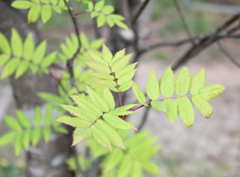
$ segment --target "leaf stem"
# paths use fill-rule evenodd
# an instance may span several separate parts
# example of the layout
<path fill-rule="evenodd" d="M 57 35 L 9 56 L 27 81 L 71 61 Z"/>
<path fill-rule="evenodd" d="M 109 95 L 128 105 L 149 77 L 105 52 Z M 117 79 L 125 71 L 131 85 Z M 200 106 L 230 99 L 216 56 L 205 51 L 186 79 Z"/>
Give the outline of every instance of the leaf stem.
<path fill-rule="evenodd" d="M 114 78 L 116 85 L 116 86 L 119 91 L 119 86 L 116 78 L 110 67 L 109 67 L 112 75 Z M 122 101 L 120 92 L 118 92 L 119 100 L 121 108 L 122 106 Z"/>

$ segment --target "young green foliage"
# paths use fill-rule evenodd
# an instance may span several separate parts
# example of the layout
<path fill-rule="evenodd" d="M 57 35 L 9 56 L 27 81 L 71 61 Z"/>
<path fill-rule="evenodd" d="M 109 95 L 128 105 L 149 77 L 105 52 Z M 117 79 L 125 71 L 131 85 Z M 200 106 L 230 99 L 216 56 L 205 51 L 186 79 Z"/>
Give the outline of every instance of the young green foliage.
<path fill-rule="evenodd" d="M 0 45 L 0 50 L 2 53 L 0 56 L 1 61 L 0 62 L 0 66 L 4 66 L 3 72 L 2 73 L 1 78 L 5 78 L 15 73 L 15 78 L 18 78 L 24 74 L 29 69 L 33 74 L 37 72 L 40 73 L 44 73 L 48 74 L 49 72 L 48 68 L 49 66 L 57 61 L 56 58 L 57 52 L 53 52 L 46 56 L 45 55 L 47 45 L 46 47 L 46 41 L 42 41 L 35 50 L 34 45 L 33 38 L 31 34 L 29 34 L 24 42 L 22 42 L 22 40 L 20 36 L 16 30 L 12 28 L 11 45 L 9 45 L 8 41 L 4 35 L 0 33 L 0 39 L 2 39 L 3 43 L 5 46 Z"/>
<path fill-rule="evenodd" d="M 17 156 L 18 156 L 23 148 L 27 150 L 31 144 L 36 147 L 42 136 L 47 143 L 50 139 L 51 134 L 52 130 L 62 133 L 67 133 L 66 129 L 62 128 L 60 124 L 54 124 L 53 126 L 52 115 L 52 107 L 48 106 L 45 113 L 45 117 L 43 118 L 39 107 L 36 107 L 34 117 L 34 121 L 33 119 L 34 124 L 31 123 L 29 119 L 21 110 L 17 110 L 16 113 L 18 119 L 16 119 L 10 116 L 5 116 L 5 120 L 4 118 L 6 124 L 10 130 L 2 136 L 0 138 L 0 146 L 4 146 L 7 145 L 13 141 L 14 141 L 14 151 Z"/>

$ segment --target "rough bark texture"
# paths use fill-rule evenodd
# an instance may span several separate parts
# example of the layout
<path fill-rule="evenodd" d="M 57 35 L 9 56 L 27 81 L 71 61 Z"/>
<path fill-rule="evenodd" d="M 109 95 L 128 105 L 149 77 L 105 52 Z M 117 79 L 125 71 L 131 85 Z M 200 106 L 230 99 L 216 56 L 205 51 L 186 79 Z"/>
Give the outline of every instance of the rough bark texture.
<path fill-rule="evenodd" d="M 27 153 L 27 167 L 25 177 L 73 177 L 74 173 L 68 171 L 65 161 L 72 153 L 71 145 L 72 137 L 65 135 L 56 133 L 52 133 L 50 141 L 47 145 L 41 140 L 37 147 L 31 147 Z M 43 105 L 44 101 L 35 95 L 37 92 L 42 91 L 48 92 L 57 93 L 57 86 L 55 81 L 45 74 L 41 77 L 37 75 L 31 75 L 25 74 L 17 80 L 10 76 L 10 82 L 13 88 L 13 94 L 18 108 L 22 109 L 27 112 L 31 111 L 37 105 Z M 10 39 L 11 33 L 11 28 L 16 28 L 20 34 L 23 40 L 30 32 L 33 36 L 36 44 L 40 41 L 39 34 L 36 29 L 36 24 L 27 25 L 26 16 L 21 12 L 8 6 L 10 1 L 0 0 L 0 31 Z"/>

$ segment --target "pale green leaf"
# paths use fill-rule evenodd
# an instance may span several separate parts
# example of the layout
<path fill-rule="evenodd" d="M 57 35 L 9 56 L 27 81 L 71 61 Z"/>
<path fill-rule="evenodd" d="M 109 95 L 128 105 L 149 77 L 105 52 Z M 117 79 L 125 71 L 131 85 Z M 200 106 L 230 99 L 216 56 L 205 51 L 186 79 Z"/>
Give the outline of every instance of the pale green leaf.
<path fill-rule="evenodd" d="M 108 105 L 100 95 L 92 89 L 90 87 L 86 86 L 87 92 L 88 93 L 90 97 L 92 102 L 100 108 L 103 112 L 107 112 L 109 111 L 109 107 Z"/>
<path fill-rule="evenodd" d="M 100 84 L 104 86 L 106 86 L 110 88 L 112 87 L 116 87 L 117 83 L 116 85 L 116 82 L 108 80 L 106 80 L 100 79 L 102 80 L 98 79 L 100 80 L 94 80 L 94 82 Z"/>
<path fill-rule="evenodd" d="M 132 88 L 135 95 L 139 102 L 139 103 L 144 104 L 145 104 L 146 100 L 146 98 L 144 94 L 135 82 L 133 82 Z"/>
<path fill-rule="evenodd" d="M 130 55 L 127 55 L 123 57 L 118 59 L 114 62 L 111 64 L 111 68 L 113 72 L 116 72 L 124 68 L 128 63 L 132 55 L 133 54 L 128 54 Z"/>
<path fill-rule="evenodd" d="M 20 132 L 22 129 L 20 125 L 15 118 L 14 118 L 10 116 L 5 116 L 4 121 L 5 119 L 5 123 L 11 130 L 15 131 Z"/>
<path fill-rule="evenodd" d="M 126 105 L 121 107 L 116 108 L 114 111 L 126 111 L 133 108 L 134 107 L 138 106 L 138 104 L 128 104 L 130 105 Z"/>
<path fill-rule="evenodd" d="M 32 142 L 32 145 L 35 146 L 37 145 L 41 138 L 41 128 L 36 128 L 32 130 L 32 134 L 31 138 Z"/>
<path fill-rule="evenodd" d="M 28 35 L 23 45 L 23 58 L 28 61 L 31 59 L 34 51 L 34 43 L 33 38 L 31 33 L 29 34 Z"/>
<path fill-rule="evenodd" d="M 132 80 L 135 74 L 136 70 L 137 69 L 130 71 L 130 72 L 123 75 L 119 77 L 117 81 L 119 85 L 121 85 L 127 82 Z"/>
<path fill-rule="evenodd" d="M 22 55 L 23 47 L 22 40 L 19 34 L 16 30 L 17 29 L 12 29 L 11 44 L 12 51 L 14 56 L 17 57 L 21 57 Z"/>
<path fill-rule="evenodd" d="M 157 165 L 154 163 L 150 161 L 146 161 L 142 163 L 142 165 L 143 169 L 150 173 L 151 174 L 156 175 L 160 175 L 161 174 Z"/>
<path fill-rule="evenodd" d="M 89 51 L 87 52 L 91 58 L 95 61 L 103 64 L 107 66 L 108 68 L 108 63 L 107 65 L 106 61 L 104 61 L 101 57 L 96 54 L 92 52 Z M 109 74 L 108 72 L 107 74 Z"/>
<path fill-rule="evenodd" d="M 221 94 L 225 89 L 226 88 L 222 85 L 218 84 L 210 84 L 204 87 L 199 91 L 199 95 L 201 95 L 204 99 L 208 101 L 215 98 Z"/>
<path fill-rule="evenodd" d="M 112 149 L 111 141 L 107 136 L 107 135 L 100 130 L 94 125 L 92 127 L 91 125 L 92 134 L 93 138 L 100 144 L 108 149 L 110 150 L 108 151 L 112 151 Z"/>
<path fill-rule="evenodd" d="M 131 177 L 142 177 L 142 169 L 141 165 L 138 161 L 134 161 L 133 165 L 131 169 Z M 143 154 L 146 153 L 145 151 Z"/>
<path fill-rule="evenodd" d="M 37 21 L 40 15 L 41 11 L 41 5 L 39 4 L 36 4 L 32 5 L 32 6 L 29 11 L 28 16 L 28 23 L 32 23 Z"/>
<path fill-rule="evenodd" d="M 48 67 L 54 62 L 56 58 L 57 52 L 53 52 L 51 53 L 45 57 L 41 63 L 41 65 L 43 68 L 47 68 Z"/>
<path fill-rule="evenodd" d="M 103 98 L 106 102 L 108 104 L 110 112 L 112 110 L 114 110 L 115 106 L 115 101 L 113 96 L 110 90 L 106 87 L 104 87 L 103 92 Z"/>
<path fill-rule="evenodd" d="M 19 9 L 28 9 L 34 4 L 32 2 L 23 0 L 24 1 L 15 1 L 10 5 L 13 7 Z"/>
<path fill-rule="evenodd" d="M 87 36 L 82 32 L 80 33 L 80 37 L 81 43 L 83 48 L 88 48 L 89 46 L 89 42 Z"/>
<path fill-rule="evenodd" d="M 182 120 L 182 121 L 188 128 L 191 127 L 194 123 L 194 113 L 192 105 L 190 101 L 187 97 L 179 97 L 177 98 L 178 112 L 179 116 Z"/>
<path fill-rule="evenodd" d="M 51 128 L 43 128 L 42 131 L 43 137 L 46 143 L 49 142 L 51 135 Z"/>
<path fill-rule="evenodd" d="M 110 17 L 116 20 L 119 20 L 122 21 L 126 19 L 122 16 L 117 14 L 111 14 Z"/>
<path fill-rule="evenodd" d="M 86 140 L 90 138 L 91 138 L 92 135 L 91 130 L 90 128 L 77 128 L 74 130 L 73 137 L 73 141 L 72 146 L 73 146 L 84 140 Z"/>
<path fill-rule="evenodd" d="M 136 68 L 137 63 L 133 63 L 133 64 L 127 66 L 120 70 L 115 73 L 115 77 L 117 78 L 121 77 L 121 76 L 126 74 L 132 71 L 133 69 L 134 71 L 135 66 Z"/>
<path fill-rule="evenodd" d="M 166 115 L 168 119 L 169 119 L 172 124 L 174 124 L 175 120 L 176 122 L 177 114 L 177 102 L 171 99 L 165 99 L 164 98 L 163 103 L 166 105 L 167 109 Z"/>
<path fill-rule="evenodd" d="M 56 132 L 65 134 L 69 134 L 69 133 L 67 129 L 61 126 L 61 123 L 57 122 L 56 121 L 53 125 L 54 131 Z"/>
<path fill-rule="evenodd" d="M 200 89 L 204 87 L 206 83 L 206 73 L 204 69 L 203 68 L 201 69 L 193 76 L 190 88 L 190 93 L 193 95 L 197 95 L 199 93 Z"/>
<path fill-rule="evenodd" d="M 41 62 L 45 54 L 46 50 L 47 43 L 45 39 L 44 41 L 41 42 L 36 49 L 33 55 L 32 61 L 34 62 L 32 63 L 39 64 Z"/>
<path fill-rule="evenodd" d="M 79 118 L 67 116 L 62 116 L 58 118 L 57 117 L 56 121 L 70 126 L 75 127 L 89 127 L 91 124 L 92 123 Z"/>
<path fill-rule="evenodd" d="M 103 117 L 104 120 L 110 125 L 118 129 L 125 129 L 123 130 L 133 129 L 137 130 L 131 123 L 127 122 L 124 120 L 123 120 L 117 116 L 110 113 L 106 114 L 104 114 Z"/>
<path fill-rule="evenodd" d="M 125 54 L 125 50 L 127 49 L 123 49 L 121 50 L 116 53 L 115 54 L 113 58 L 113 59 L 110 64 L 111 64 L 119 59 L 123 58 Z"/>
<path fill-rule="evenodd" d="M 102 13 L 106 14 L 107 15 L 108 15 L 114 12 L 114 7 L 109 5 L 105 6 L 104 6 L 102 10 Z"/>
<path fill-rule="evenodd" d="M 1 76 L 2 79 L 7 77 L 13 74 L 17 68 L 18 65 L 20 61 L 20 59 L 16 58 L 12 58 L 12 59 L 8 61 L 6 65 L 5 65 L 3 70 Z"/>
<path fill-rule="evenodd" d="M 94 49 L 99 49 L 103 44 L 106 40 L 104 39 L 106 38 L 101 38 L 97 39 L 91 42 L 90 47 Z"/>
<path fill-rule="evenodd" d="M 129 30 L 128 26 L 124 23 L 121 21 L 114 19 L 113 19 L 115 24 L 119 27 L 125 29 L 125 30 Z"/>
<path fill-rule="evenodd" d="M 132 87 L 133 81 L 130 81 L 126 82 L 119 87 L 119 91 L 124 92 L 128 90 Z"/>
<path fill-rule="evenodd" d="M 91 13 L 91 18 L 97 17 L 99 14 L 99 12 L 93 11 Z"/>
<path fill-rule="evenodd" d="M 113 56 L 111 52 L 108 47 L 104 44 L 103 43 L 102 51 L 102 55 L 104 60 L 108 63 L 110 63 L 113 58 Z"/>
<path fill-rule="evenodd" d="M 0 54 L 0 66 L 4 65 L 10 58 L 10 55 L 8 54 Z"/>
<path fill-rule="evenodd" d="M 88 11 L 92 11 L 93 9 L 93 3 L 94 2 L 90 1 L 88 3 Z"/>
<path fill-rule="evenodd" d="M 52 6 L 51 6 L 54 11 L 60 14 L 61 14 L 62 10 L 59 6 L 54 5 Z"/>
<path fill-rule="evenodd" d="M 152 100 L 151 105 L 154 109 L 158 111 L 167 112 L 167 108 L 165 104 L 163 102 L 157 101 L 153 101 Z"/>
<path fill-rule="evenodd" d="M 41 15 L 43 23 L 45 23 L 51 18 L 52 14 L 52 9 L 50 5 L 43 5 L 41 9 Z"/>
<path fill-rule="evenodd" d="M 97 27 L 100 27 L 104 25 L 106 21 L 106 19 L 105 15 L 101 14 L 99 14 L 97 18 Z"/>
<path fill-rule="evenodd" d="M 98 120 L 96 124 L 96 128 L 97 127 L 101 130 L 109 137 L 112 142 L 112 145 L 118 148 L 120 148 L 124 150 L 126 150 L 125 146 L 122 139 L 114 129 L 102 120 Z"/>
<path fill-rule="evenodd" d="M 37 95 L 42 98 L 51 102 L 55 102 L 59 104 L 62 104 L 66 102 L 63 100 L 63 99 L 56 95 L 44 92 L 38 92 L 38 94 Z"/>
<path fill-rule="evenodd" d="M 27 150 L 30 144 L 31 138 L 31 132 L 32 134 L 31 129 L 26 129 L 23 133 L 23 137 L 22 144 L 23 142 L 23 147 Z"/>
<path fill-rule="evenodd" d="M 107 24 L 111 27 L 115 26 L 114 25 L 114 21 L 112 20 L 113 19 L 107 16 L 106 19 Z"/>
<path fill-rule="evenodd" d="M 16 79 L 23 75 L 27 70 L 29 66 L 29 62 L 25 61 L 21 61 L 16 70 L 15 79 Z"/>
<path fill-rule="evenodd" d="M 39 106 L 38 105 L 35 109 L 34 118 L 34 124 L 39 127 L 40 126 L 42 121 L 42 117 L 41 110 Z"/>
<path fill-rule="evenodd" d="M 125 156 L 121 162 L 117 171 L 117 176 L 115 177 L 125 177 L 130 173 L 132 166 L 133 161 L 129 155 L 125 155 Z"/>
<path fill-rule="evenodd" d="M 20 124 L 21 124 L 22 127 L 27 128 L 31 128 L 31 123 L 29 119 L 21 110 L 17 110 L 16 113 L 17 116 Z"/>
<path fill-rule="evenodd" d="M 146 88 L 147 93 L 148 97 L 152 100 L 154 100 L 158 99 L 160 94 L 160 90 L 158 80 L 154 70 L 152 70 L 148 77 Z"/>
<path fill-rule="evenodd" d="M 58 0 L 50 0 L 50 4 L 51 2 L 54 6 L 55 5 L 58 3 Z"/>
<path fill-rule="evenodd" d="M 213 110 L 213 109 L 211 105 L 201 96 L 197 95 L 198 96 L 194 96 L 192 97 L 192 101 L 195 106 L 204 117 L 209 118 L 210 118 L 211 114 L 212 116 Z"/>
<path fill-rule="evenodd" d="M 0 137 L 0 146 L 5 146 L 12 142 L 12 141 L 15 137 L 16 136 L 16 132 L 10 131 L 4 134 Z"/>
<path fill-rule="evenodd" d="M 136 113 L 135 111 L 118 111 L 114 110 L 110 112 L 112 114 L 117 116 L 121 116 L 130 115 Z"/>
<path fill-rule="evenodd" d="M 84 61 L 85 64 L 91 69 L 97 72 L 101 73 L 110 74 L 111 72 L 109 68 L 109 67 L 102 63 L 94 61 Z"/>
<path fill-rule="evenodd" d="M 11 49 L 7 38 L 0 32 L 0 42 L 1 40 L 0 45 L 0 51 L 2 51 L 2 52 L 7 54 L 11 54 Z"/>
<path fill-rule="evenodd" d="M 98 2 L 95 4 L 94 10 L 97 11 L 101 11 L 104 6 L 104 0 L 102 0 Z"/>
<path fill-rule="evenodd" d="M 99 78 L 100 79 L 104 79 L 112 81 L 114 80 L 114 77 L 112 75 L 101 73 L 93 73 L 91 74 L 90 75 L 90 76 Z"/>
<path fill-rule="evenodd" d="M 52 122 L 52 107 L 53 106 L 49 105 L 48 104 L 47 109 L 45 113 L 45 121 L 44 119 L 45 126 L 50 126 Z"/>
<path fill-rule="evenodd" d="M 160 88 L 161 92 L 164 97 L 171 97 L 174 93 L 174 76 L 173 72 L 169 66 L 166 71 L 164 73 L 161 80 Z"/>
<path fill-rule="evenodd" d="M 17 134 L 15 138 L 14 145 L 14 151 L 16 156 L 19 156 L 22 149 L 22 138 L 23 134 L 21 132 Z"/>
<path fill-rule="evenodd" d="M 189 71 L 185 66 L 178 74 L 176 78 L 176 92 L 179 96 L 183 96 L 183 95 L 187 94 L 188 90 L 189 90 L 191 81 L 191 77 Z"/>

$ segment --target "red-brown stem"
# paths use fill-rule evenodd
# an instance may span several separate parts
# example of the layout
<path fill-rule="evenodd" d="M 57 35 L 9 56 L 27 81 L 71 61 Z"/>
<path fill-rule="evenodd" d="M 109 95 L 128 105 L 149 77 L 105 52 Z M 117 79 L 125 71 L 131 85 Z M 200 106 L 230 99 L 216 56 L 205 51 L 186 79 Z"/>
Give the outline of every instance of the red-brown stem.
<path fill-rule="evenodd" d="M 114 78 L 118 91 L 119 89 L 119 88 L 116 77 L 115 76 L 111 69 L 110 67 L 110 69 L 111 73 Z M 122 104 L 121 95 L 119 91 L 118 93 L 120 105 L 122 108 Z"/>
<path fill-rule="evenodd" d="M 75 18 L 79 15 L 86 13 L 88 13 L 88 11 L 81 11 L 83 12 L 76 13 L 74 16 Z"/>
<path fill-rule="evenodd" d="M 82 2 L 82 0 L 81 0 L 78 5 L 75 13 L 74 15 L 75 17 L 78 12 Z"/>
<path fill-rule="evenodd" d="M 102 115 L 92 123 L 89 127 L 91 127 L 93 125 L 104 116 Z"/>

